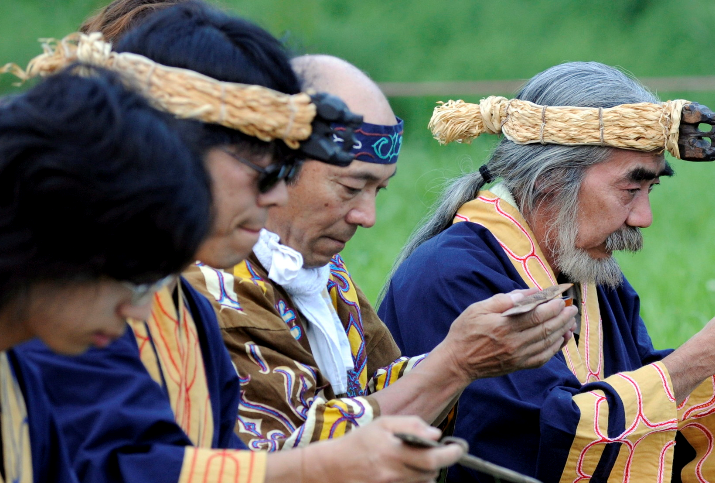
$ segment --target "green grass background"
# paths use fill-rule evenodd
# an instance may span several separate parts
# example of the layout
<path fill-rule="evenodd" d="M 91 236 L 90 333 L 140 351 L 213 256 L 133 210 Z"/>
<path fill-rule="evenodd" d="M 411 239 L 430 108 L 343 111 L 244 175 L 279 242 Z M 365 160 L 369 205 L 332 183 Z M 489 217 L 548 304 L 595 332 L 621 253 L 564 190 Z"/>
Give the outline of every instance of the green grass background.
<path fill-rule="evenodd" d="M 593 0 L 586 2 L 575 0 L 456 0 L 446 1 L 324 0 L 225 0 L 213 3 L 250 18 L 284 40 L 297 53 L 327 53 L 344 57 L 369 73 L 377 81 L 435 81 L 525 79 L 559 62 L 593 60 L 619 66 L 639 77 L 715 75 L 715 54 L 711 44 L 715 26 L 715 2 L 709 0 Z M 626 275 L 641 295 L 642 313 L 657 348 L 679 346 L 715 314 L 715 214 L 714 165 L 673 161 L 677 176 L 665 180 L 652 194 L 654 225 L 645 231 L 645 248 L 640 254 L 618 256 Z M 413 228 L 427 211 L 444 183 L 462 171 L 476 169 L 486 158 L 495 139 L 478 139 L 474 144 L 439 147 L 425 128 L 436 98 L 391 99 L 395 112 L 407 121 L 405 140 L 397 175 L 378 199 L 378 223 L 373 229 L 359 231 L 344 253 L 354 277 L 374 301 L 394 258 Z M 106 2 L 97 0 L 0 0 L 0 64 L 10 60 L 23 64 L 39 52 L 38 37 L 60 37 L 76 29 L 83 18 Z M 658 92 L 662 99 L 682 97 L 715 107 L 715 92 Z M 9 76 L 0 77 L 0 93 L 18 92 Z"/>

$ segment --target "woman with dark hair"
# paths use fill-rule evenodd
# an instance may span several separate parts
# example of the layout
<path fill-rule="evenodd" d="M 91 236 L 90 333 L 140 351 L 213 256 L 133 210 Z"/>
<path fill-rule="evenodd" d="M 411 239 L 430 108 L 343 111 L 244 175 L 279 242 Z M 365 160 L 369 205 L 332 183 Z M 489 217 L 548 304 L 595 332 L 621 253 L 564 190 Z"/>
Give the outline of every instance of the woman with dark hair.
<path fill-rule="evenodd" d="M 37 373 L 11 347 L 36 336 L 56 353 L 76 355 L 92 346 L 105 347 L 124 333 L 127 317 L 147 318 L 152 294 L 187 265 L 209 229 L 210 195 L 207 176 L 197 157 L 191 155 L 176 132 L 166 125 L 173 120 L 150 107 L 143 98 L 126 90 L 111 74 L 96 72 L 88 79 L 65 73 L 50 78 L 26 93 L 7 100 L 0 107 L 0 307 L 0 406 L 2 414 L 2 481 L 76 481 Z"/>
<path fill-rule="evenodd" d="M 139 54 L 163 65 L 188 69 L 221 81 L 266 87 L 285 94 L 297 94 L 301 92 L 301 85 L 290 64 L 287 53 L 280 42 L 263 29 L 241 18 L 233 17 L 195 1 L 190 1 L 156 13 L 140 26 L 126 34 L 116 46 L 115 51 Z M 195 142 L 204 153 L 213 150 L 214 155 L 206 158 L 210 173 L 217 172 L 224 163 L 237 169 L 241 163 L 236 161 L 235 156 L 264 167 L 270 164 L 293 166 L 300 163 L 301 155 L 300 150 L 290 149 L 282 140 L 264 141 L 235 129 L 215 124 L 201 123 L 201 132 Z M 211 235 L 202 246 L 197 258 L 211 266 L 233 266 L 248 255 L 258 238 L 258 232 L 264 225 L 266 212 L 256 216 L 260 219 L 247 219 L 243 230 L 234 227 L 235 217 L 244 208 L 230 202 L 223 204 L 224 196 L 216 196 L 217 214 Z M 214 178 L 214 190 L 220 189 L 227 180 L 225 174 Z M 285 198 L 284 185 L 279 185 L 280 197 Z M 228 194 L 232 191 L 229 185 L 224 191 Z M 263 197 L 274 193 L 266 192 Z"/>
<path fill-rule="evenodd" d="M 417 449 L 402 444 L 392 433 L 405 432 L 436 440 L 440 432 L 415 418 L 385 418 L 338 440 L 280 453 L 225 450 L 245 448 L 234 432 L 240 393 L 239 379 L 227 353 L 211 305 L 183 281 L 174 292 L 165 287 L 155 295 L 152 313 L 145 321 L 129 321 L 133 330 L 105 351 L 92 351 L 79 358 L 61 358 L 35 346 L 23 353 L 40 368 L 79 477 L 88 481 L 257 481 L 427 481 L 435 478 L 437 468 L 453 463 L 462 453 L 461 448 Z M 148 72 L 132 79 L 144 86 L 165 67 L 189 69 L 220 81 L 266 87 L 283 94 L 299 94 L 300 85 L 279 42 L 262 29 L 193 1 L 155 14 L 121 39 L 115 50 L 143 55 L 157 62 Z M 285 181 L 295 174 L 301 154 L 276 137 L 269 142 L 224 125 L 184 121 L 192 130 L 191 143 L 202 154 L 213 184 L 214 219 L 208 240 L 199 248 L 197 258 L 214 266 L 232 266 L 249 254 L 266 219 L 269 207 L 286 203 Z M 223 83 L 218 91 L 224 93 L 236 86 Z M 232 117 L 223 111 L 219 120 Z M 354 418 L 349 409 L 344 417 Z"/>
<path fill-rule="evenodd" d="M 190 0 L 115 0 L 84 21 L 80 28 L 82 33 L 102 32 L 105 39 L 110 42 L 116 43 L 122 35 L 145 20 L 149 15 L 165 7 L 185 2 Z"/>

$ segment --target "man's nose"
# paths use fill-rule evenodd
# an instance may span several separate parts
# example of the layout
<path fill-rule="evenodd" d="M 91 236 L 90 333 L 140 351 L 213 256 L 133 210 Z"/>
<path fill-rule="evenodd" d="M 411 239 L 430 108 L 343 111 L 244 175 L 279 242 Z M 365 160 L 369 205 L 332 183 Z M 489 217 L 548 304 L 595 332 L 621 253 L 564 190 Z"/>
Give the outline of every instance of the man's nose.
<path fill-rule="evenodd" d="M 354 206 L 348 213 L 346 217 L 347 224 L 358 225 L 367 228 L 374 226 L 376 219 L 376 202 L 375 197 L 370 194 L 365 194 L 365 196 L 360 198 L 357 205 Z"/>
<path fill-rule="evenodd" d="M 629 226 L 644 228 L 649 227 L 652 223 L 653 219 L 649 196 L 649 193 L 644 193 L 636 199 L 636 201 L 628 217 L 627 222 Z"/>

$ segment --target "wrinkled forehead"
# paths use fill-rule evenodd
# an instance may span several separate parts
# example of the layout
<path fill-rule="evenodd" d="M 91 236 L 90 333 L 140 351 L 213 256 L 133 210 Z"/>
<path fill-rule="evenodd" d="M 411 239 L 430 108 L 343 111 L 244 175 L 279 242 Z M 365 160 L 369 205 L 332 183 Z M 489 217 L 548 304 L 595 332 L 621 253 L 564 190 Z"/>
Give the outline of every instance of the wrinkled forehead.
<path fill-rule="evenodd" d="M 363 181 L 367 184 L 381 185 L 387 183 L 396 173 L 396 164 L 376 164 L 376 163 L 354 160 L 348 167 L 326 166 L 326 176 L 322 179 L 329 181 L 332 179 L 336 179 Z"/>
<path fill-rule="evenodd" d="M 288 186 L 290 190 L 304 192 L 315 188 L 313 196 L 319 196 L 322 188 L 338 182 L 346 182 L 351 181 L 367 185 L 380 186 L 386 185 L 396 173 L 396 164 L 378 164 L 354 160 L 348 167 L 335 166 L 315 160 L 306 160 L 297 179 Z"/>

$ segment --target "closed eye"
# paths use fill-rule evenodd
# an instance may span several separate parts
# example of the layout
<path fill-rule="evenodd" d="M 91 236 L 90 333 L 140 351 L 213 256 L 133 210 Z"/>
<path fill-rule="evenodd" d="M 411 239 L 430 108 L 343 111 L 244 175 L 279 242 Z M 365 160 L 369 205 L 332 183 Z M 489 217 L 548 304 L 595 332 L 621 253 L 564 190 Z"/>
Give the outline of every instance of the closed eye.
<path fill-rule="evenodd" d="M 627 188 L 626 190 L 629 194 L 634 195 L 635 195 L 643 189 L 644 189 L 644 186 L 638 186 L 640 187 L 632 188 Z M 655 186 L 660 184 L 660 182 L 656 182 L 648 184 L 647 189 L 649 194 L 652 190 L 653 190 Z"/>
<path fill-rule="evenodd" d="M 343 184 L 340 185 L 343 187 L 347 194 L 351 195 L 349 196 L 354 196 L 358 194 L 362 191 L 362 188 L 357 188 L 353 187 Z"/>

